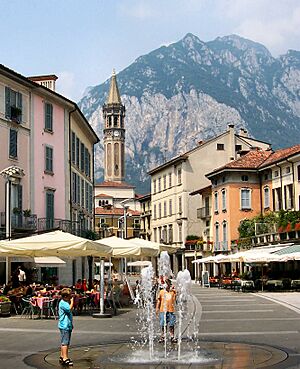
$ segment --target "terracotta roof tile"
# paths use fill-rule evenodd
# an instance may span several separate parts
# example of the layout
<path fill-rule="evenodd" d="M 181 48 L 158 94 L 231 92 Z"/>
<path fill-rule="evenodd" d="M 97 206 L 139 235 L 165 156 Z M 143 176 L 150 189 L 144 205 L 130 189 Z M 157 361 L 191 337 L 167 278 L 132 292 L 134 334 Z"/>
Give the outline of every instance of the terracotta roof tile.
<path fill-rule="evenodd" d="M 95 214 L 98 215 L 115 215 L 122 216 L 124 213 L 124 209 L 122 208 L 118 208 L 112 207 L 110 208 L 99 207 L 95 208 Z M 140 214 L 140 212 L 135 210 L 128 209 L 127 212 L 128 213 L 133 216 L 139 216 Z"/>
<path fill-rule="evenodd" d="M 135 188 L 135 186 L 128 184 L 125 182 L 119 182 L 107 181 L 103 181 L 105 182 L 97 183 L 96 182 L 95 187 L 110 187 L 127 188 Z"/>
<path fill-rule="evenodd" d="M 100 193 L 102 194 L 95 195 L 95 198 L 112 198 L 114 197 L 106 194 Z"/>
<path fill-rule="evenodd" d="M 263 167 L 267 166 L 271 164 L 287 158 L 294 154 L 300 153 L 300 145 L 296 145 L 294 146 L 282 149 L 277 150 L 274 152 L 272 154 L 264 163 L 262 163 L 261 167 Z"/>

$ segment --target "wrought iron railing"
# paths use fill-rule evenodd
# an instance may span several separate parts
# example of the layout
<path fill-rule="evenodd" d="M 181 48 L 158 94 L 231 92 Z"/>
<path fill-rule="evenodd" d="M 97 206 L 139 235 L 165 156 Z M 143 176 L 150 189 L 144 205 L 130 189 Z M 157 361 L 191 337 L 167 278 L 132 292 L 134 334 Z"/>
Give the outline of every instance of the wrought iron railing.
<path fill-rule="evenodd" d="M 197 211 L 197 218 L 200 219 L 210 218 L 211 216 L 211 207 L 201 207 L 203 208 L 198 208 Z"/>
<path fill-rule="evenodd" d="M 37 229 L 37 216 L 34 214 L 25 217 L 22 213 L 18 214 L 13 213 L 12 215 L 11 213 L 11 229 L 14 230 L 16 229 L 21 230 L 28 230 L 32 231 Z M 6 227 L 6 217 L 5 212 L 0 212 L 0 227 Z"/>

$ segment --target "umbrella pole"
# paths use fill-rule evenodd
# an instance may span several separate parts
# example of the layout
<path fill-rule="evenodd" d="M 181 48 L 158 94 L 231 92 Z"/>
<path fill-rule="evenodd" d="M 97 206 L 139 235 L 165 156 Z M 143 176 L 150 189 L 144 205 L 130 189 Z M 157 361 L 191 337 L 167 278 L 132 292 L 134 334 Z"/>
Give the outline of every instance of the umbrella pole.
<path fill-rule="evenodd" d="M 111 314 L 108 314 L 104 313 L 104 260 L 105 259 L 101 258 L 100 265 L 100 313 L 98 314 L 96 313 L 92 315 L 95 318 L 106 318 L 111 317 Z"/>

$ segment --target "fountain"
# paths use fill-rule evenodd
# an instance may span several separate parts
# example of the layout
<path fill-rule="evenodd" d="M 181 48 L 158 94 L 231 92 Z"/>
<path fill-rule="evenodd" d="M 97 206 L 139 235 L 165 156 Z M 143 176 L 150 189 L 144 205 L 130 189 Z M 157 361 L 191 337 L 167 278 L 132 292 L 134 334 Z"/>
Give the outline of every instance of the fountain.
<path fill-rule="evenodd" d="M 167 340 L 166 327 L 164 327 L 165 335 L 164 345 L 158 342 L 160 328 L 155 315 L 153 299 L 153 287 L 152 282 L 154 275 L 152 265 L 141 270 L 141 297 L 138 308 L 138 331 L 141 339 L 130 342 L 119 342 L 91 347 L 80 347 L 72 350 L 72 356 L 77 368 L 126 369 L 156 369 L 161 368 L 166 369 L 191 368 L 214 369 L 247 369 L 254 368 L 253 364 L 255 359 L 255 368 L 265 368 L 287 360 L 287 354 L 281 350 L 267 346 L 225 342 L 212 342 L 198 341 L 198 327 L 199 323 L 196 319 L 201 317 L 201 303 L 191 295 L 191 277 L 188 270 L 180 271 L 175 280 L 177 295 L 177 334 L 178 340 L 177 344 Z M 161 283 L 164 289 L 166 280 L 172 276 L 169 257 L 166 253 L 162 253 L 159 262 L 159 271 Z M 43 359 L 55 366 L 57 362 L 57 352 L 46 355 L 41 353 Z M 40 359 L 36 354 L 25 361 L 33 364 L 36 357 Z M 40 367 L 35 365 L 31 366 Z"/>

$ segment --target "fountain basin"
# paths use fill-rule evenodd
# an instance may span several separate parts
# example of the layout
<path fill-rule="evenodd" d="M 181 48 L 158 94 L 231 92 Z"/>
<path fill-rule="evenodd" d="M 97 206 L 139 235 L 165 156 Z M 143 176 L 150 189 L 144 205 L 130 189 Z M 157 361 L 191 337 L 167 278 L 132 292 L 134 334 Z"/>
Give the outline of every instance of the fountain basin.
<path fill-rule="evenodd" d="M 288 364 L 288 357 L 287 353 L 281 350 L 270 346 L 260 345 L 251 345 L 238 343 L 216 342 L 199 342 L 197 346 L 194 342 L 187 342 L 183 341 L 181 346 L 182 350 L 181 360 L 177 362 L 177 349 L 176 345 L 169 345 L 168 350 L 169 355 L 165 360 L 164 355 L 164 346 L 155 342 L 154 349 L 154 359 L 149 360 L 149 353 L 144 349 L 138 349 L 132 350 L 131 345 L 127 343 L 115 343 L 104 345 L 85 347 L 79 347 L 70 350 L 70 355 L 74 361 L 74 367 L 82 369 L 84 368 L 103 369 L 125 369 L 129 368 L 150 369 L 156 369 L 160 368 L 167 369 L 199 368 L 208 369 L 250 369 L 269 368 L 279 363 L 283 363 L 282 368 L 287 367 L 284 363 Z M 30 357 L 25 360 L 28 364 L 34 364 L 41 368 L 46 368 L 57 366 L 58 360 L 58 355 L 55 351 L 54 353 L 41 353 Z"/>

